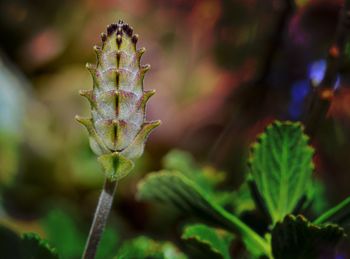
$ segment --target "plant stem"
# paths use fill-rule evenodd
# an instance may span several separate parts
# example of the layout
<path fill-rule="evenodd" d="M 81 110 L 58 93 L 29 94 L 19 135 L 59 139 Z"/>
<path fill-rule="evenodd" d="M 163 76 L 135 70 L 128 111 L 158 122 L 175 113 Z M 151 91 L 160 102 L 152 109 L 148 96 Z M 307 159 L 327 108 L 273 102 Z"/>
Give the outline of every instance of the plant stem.
<path fill-rule="evenodd" d="M 324 223 L 337 221 L 342 218 L 344 218 L 349 215 L 350 207 L 350 197 L 347 198 L 334 207 L 330 209 L 313 221 L 313 223 L 318 224 L 322 224 Z"/>
<path fill-rule="evenodd" d="M 197 201 L 195 206 L 198 206 L 199 211 L 204 208 L 210 208 L 209 210 L 205 210 L 207 214 L 212 216 L 212 219 L 217 222 L 223 227 L 231 230 L 237 234 L 238 232 L 243 239 L 246 245 L 250 248 L 254 247 L 254 251 L 259 255 L 264 254 L 270 258 L 272 258 L 270 245 L 269 241 L 262 237 L 254 230 L 235 215 L 229 212 L 220 205 L 211 200 L 201 188 L 196 186 L 196 184 L 192 183 L 185 178 L 183 179 L 188 186 L 192 186 L 196 191 L 200 198 Z"/>
<path fill-rule="evenodd" d="M 268 258 L 272 258 L 270 243 L 242 221 L 239 218 L 223 209 L 222 207 L 218 207 L 215 209 L 217 209 L 227 222 L 226 223 L 228 228 L 233 230 L 236 231 L 241 234 L 242 238 L 247 242 L 246 245 L 249 244 L 256 249 L 259 249 L 259 252 L 264 252 L 265 254 Z"/>
<path fill-rule="evenodd" d="M 82 258 L 85 259 L 94 259 L 97 251 L 98 245 L 102 236 L 109 214 L 112 206 L 113 200 L 117 185 L 117 181 L 112 181 L 106 178 L 102 191 L 100 195 L 97 207 L 95 212 L 94 217 L 86 244 Z"/>
<path fill-rule="evenodd" d="M 327 65 L 324 77 L 321 83 L 318 85 L 313 86 L 313 91 L 309 97 L 307 112 L 303 119 L 307 134 L 313 137 L 318 127 L 321 120 L 326 116 L 330 106 L 332 98 L 336 94 L 336 90 L 334 88 L 337 80 L 338 74 L 349 32 L 350 22 L 350 0 L 345 0 L 344 6 L 341 8 L 335 37 L 328 51 Z"/>

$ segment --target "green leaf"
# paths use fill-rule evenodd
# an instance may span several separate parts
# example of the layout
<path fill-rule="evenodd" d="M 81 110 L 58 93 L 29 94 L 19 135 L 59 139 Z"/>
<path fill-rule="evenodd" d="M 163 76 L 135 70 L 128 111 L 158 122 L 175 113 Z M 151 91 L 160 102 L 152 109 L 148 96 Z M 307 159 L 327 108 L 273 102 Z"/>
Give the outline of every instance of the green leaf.
<path fill-rule="evenodd" d="M 335 248 L 344 235 L 344 230 L 336 225 L 316 225 L 309 222 L 302 216 L 297 216 L 287 215 L 282 222 L 278 222 L 272 231 L 272 250 L 275 259 L 299 259 L 322 258 L 334 258 Z"/>
<path fill-rule="evenodd" d="M 309 187 L 307 193 L 307 201 L 304 205 L 305 208 L 310 207 L 311 211 L 316 215 L 318 215 L 324 212 L 328 207 L 328 201 L 326 196 L 326 192 L 325 185 L 320 181 L 316 179 L 313 179 L 312 183 Z"/>
<path fill-rule="evenodd" d="M 96 258 L 97 259 L 113 258 L 113 255 L 117 254 L 118 249 L 118 245 L 119 237 L 117 233 L 113 228 L 107 227 L 104 231 L 97 251 Z"/>
<path fill-rule="evenodd" d="M 270 247 L 266 241 L 237 217 L 231 214 L 210 199 L 210 198 L 197 184 L 180 173 L 176 172 L 162 171 L 159 173 L 154 173 L 150 174 L 143 180 L 139 183 L 138 190 L 138 197 L 143 200 L 152 200 L 159 201 L 172 206 L 176 207 L 180 210 L 192 214 L 205 221 L 210 222 L 226 229 L 237 231 L 242 237 L 247 247 L 253 255 L 270 254 Z"/>
<path fill-rule="evenodd" d="M 192 225 L 186 226 L 182 235 L 182 239 L 183 239 L 191 243 L 200 248 L 201 251 L 209 258 L 219 258 L 230 259 L 229 248 L 230 250 L 230 245 L 234 237 L 231 233 L 221 229 L 216 229 L 203 224 L 196 224 Z"/>
<path fill-rule="evenodd" d="M 246 211 L 251 211 L 255 209 L 255 204 L 253 199 L 247 182 L 244 182 L 239 188 L 238 190 L 232 193 L 232 198 L 231 200 L 232 206 L 236 214 L 240 215 L 242 213 Z"/>
<path fill-rule="evenodd" d="M 196 164 L 193 158 L 190 153 L 183 151 L 175 149 L 167 153 L 163 160 L 163 164 L 164 168 L 171 170 L 176 170 L 181 172 L 185 175 L 189 176 L 200 173 L 200 169 Z"/>
<path fill-rule="evenodd" d="M 146 237 L 142 236 L 129 241 L 125 242 L 120 249 L 115 259 L 127 259 L 131 258 L 136 259 L 144 259 L 148 258 L 157 259 L 185 259 L 187 258 L 176 246 L 169 242 L 158 242 Z"/>
<path fill-rule="evenodd" d="M 49 245 L 46 240 L 41 239 L 40 236 L 34 233 L 27 233 L 22 235 L 22 237 L 18 236 L 15 232 L 3 226 L 0 226 L 0 258 L 5 259 L 59 259 L 56 250 Z"/>
<path fill-rule="evenodd" d="M 76 221 L 72 216 L 60 209 L 56 209 L 49 212 L 46 217 L 42 220 L 41 225 L 45 232 L 50 243 L 56 247 L 59 254 L 63 259 L 71 259 L 80 258 L 83 251 L 86 239 L 85 233 L 81 232 Z M 117 251 L 118 246 L 117 245 L 119 238 L 117 233 L 114 228 L 107 226 L 101 239 L 96 256 L 97 259 L 112 258 Z"/>
<path fill-rule="evenodd" d="M 190 153 L 175 149 L 169 152 L 163 159 L 163 167 L 168 170 L 172 171 L 176 171 L 182 174 L 192 180 L 208 194 L 213 200 L 221 205 L 229 208 L 233 205 L 239 205 L 236 203 L 232 203 L 233 192 L 220 191 L 215 188 L 226 179 L 226 173 L 219 171 L 212 167 L 208 166 L 200 167 L 196 162 Z"/>
<path fill-rule="evenodd" d="M 56 209 L 49 212 L 46 217 L 42 220 L 41 224 L 47 236 L 47 238 L 57 249 L 62 258 L 71 259 L 80 257 L 84 248 L 85 238 L 86 238 L 79 230 L 76 223 L 72 218 L 72 217 L 63 211 L 58 209 Z"/>
<path fill-rule="evenodd" d="M 4 259 L 21 258 L 20 248 L 20 244 L 21 242 L 20 238 L 16 233 L 9 229 L 3 226 L 0 226 L 0 257 Z"/>
<path fill-rule="evenodd" d="M 251 175 L 257 186 L 258 190 L 264 201 L 273 223 L 282 220 L 286 214 L 292 213 L 298 203 L 306 194 L 311 182 L 311 177 L 314 167 L 312 162 L 313 150 L 308 144 L 308 138 L 303 132 L 303 128 L 300 123 L 286 122 L 281 122 L 277 121 L 267 127 L 264 133 L 260 135 L 257 142 L 253 145 L 249 163 Z"/>
<path fill-rule="evenodd" d="M 340 223 L 349 219 L 350 217 L 350 196 L 344 200 L 337 205 L 330 209 L 314 220 L 313 224 L 319 224 L 331 222 L 336 223 Z"/>
<path fill-rule="evenodd" d="M 219 183 L 223 182 L 226 177 L 225 173 L 218 171 L 213 168 L 208 166 L 206 167 L 200 167 L 195 161 L 191 154 L 187 152 L 179 150 L 174 149 L 165 156 L 163 160 L 163 165 L 165 169 L 181 172 L 185 176 L 194 181 L 208 192 L 215 194 L 214 189 Z"/>
<path fill-rule="evenodd" d="M 31 259 L 58 259 L 58 255 L 55 249 L 51 248 L 46 240 L 41 239 L 40 236 L 34 233 L 27 233 L 22 235 L 21 246 L 22 254 L 22 258 Z"/>

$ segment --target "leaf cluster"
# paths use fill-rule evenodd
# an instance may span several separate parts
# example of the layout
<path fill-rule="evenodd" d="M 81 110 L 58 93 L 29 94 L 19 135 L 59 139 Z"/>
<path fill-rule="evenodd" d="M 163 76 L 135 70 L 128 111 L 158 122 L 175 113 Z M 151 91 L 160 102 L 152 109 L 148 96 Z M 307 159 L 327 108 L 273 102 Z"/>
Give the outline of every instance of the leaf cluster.
<path fill-rule="evenodd" d="M 159 202 L 177 209 L 186 216 L 180 237 L 183 243 L 182 251 L 172 242 L 157 241 L 145 236 L 140 236 L 120 243 L 118 231 L 112 227 L 107 228 L 102 239 L 96 258 L 151 258 L 174 259 L 197 258 L 254 258 L 297 259 L 334 258 L 338 243 L 347 235 L 343 227 L 350 215 L 350 197 L 325 212 L 323 198 L 323 185 L 313 179 L 314 168 L 313 159 L 314 150 L 308 143 L 308 137 L 304 134 L 302 124 L 277 121 L 267 127 L 252 145 L 247 163 L 246 179 L 237 190 L 222 189 L 226 174 L 212 167 L 198 165 L 188 153 L 174 149 L 164 157 L 162 170 L 148 174 L 139 184 L 137 195 L 139 199 Z M 79 258 L 84 248 L 85 235 L 81 232 L 76 221 L 61 210 L 53 210 L 42 220 L 41 225 L 48 241 L 41 239 L 37 234 L 25 234 L 21 236 L 4 227 L 0 227 L 0 240 L 1 258 L 9 259 L 16 258 L 63 258 L 72 259 Z M 259 213 L 266 216 L 258 219 L 262 222 L 252 222 L 243 217 L 248 213 Z M 313 219 L 308 216 L 310 209 L 317 216 Z M 257 225 L 266 227 L 258 229 Z"/>
<path fill-rule="evenodd" d="M 78 222 L 70 215 L 62 210 L 56 209 L 49 212 L 40 224 L 45 234 L 46 239 L 41 238 L 38 234 L 32 233 L 26 233 L 20 236 L 5 226 L 0 226 L 0 258 L 5 259 L 76 259 L 80 258 L 84 248 L 85 240 L 85 233 L 78 228 Z M 140 236 L 121 243 L 118 231 L 113 227 L 110 226 L 105 229 L 96 255 L 96 259 L 116 258 L 131 258 L 140 259 L 145 258 L 168 259 L 185 259 L 188 257 L 180 251 L 175 245 L 170 242 L 163 242 L 157 241 L 145 236 Z"/>
<path fill-rule="evenodd" d="M 150 174 L 138 184 L 138 198 L 144 200 L 157 201 L 176 208 L 188 216 L 189 221 L 193 216 L 199 223 L 185 225 L 181 238 L 188 244 L 196 247 L 203 252 L 203 259 L 210 254 L 210 258 L 229 258 L 233 255 L 232 248 L 242 240 L 245 246 L 245 251 L 233 254 L 244 256 L 248 254 L 249 258 L 319 258 L 324 255 L 333 256 L 336 251 L 336 246 L 346 234 L 342 226 L 342 222 L 349 218 L 350 197 L 333 208 L 323 213 L 314 220 L 306 219 L 307 210 L 311 208 L 315 212 L 319 212 L 322 208 L 322 185 L 313 179 L 314 168 L 313 159 L 314 150 L 309 144 L 309 139 L 304 133 L 301 123 L 275 121 L 265 129 L 252 146 L 247 163 L 247 172 L 246 179 L 239 189 L 226 191 L 220 190 L 218 185 L 225 179 L 225 174 L 212 168 L 197 166 L 189 154 L 176 150 L 171 152 L 164 158 L 164 169 Z M 258 210 L 264 214 L 269 223 L 262 235 L 251 223 L 243 221 L 242 212 Z"/>

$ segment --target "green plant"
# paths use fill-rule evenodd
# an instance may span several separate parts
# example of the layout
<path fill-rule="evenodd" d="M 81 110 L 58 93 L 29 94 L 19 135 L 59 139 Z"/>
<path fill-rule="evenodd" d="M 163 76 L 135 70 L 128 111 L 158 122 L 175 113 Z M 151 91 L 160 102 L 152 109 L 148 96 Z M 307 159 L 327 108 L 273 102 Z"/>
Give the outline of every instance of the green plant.
<path fill-rule="evenodd" d="M 312 158 L 314 150 L 308 145 L 308 137 L 304 134 L 302 125 L 298 123 L 277 121 L 267 127 L 252 146 L 248 162 L 248 173 L 245 181 L 239 191 L 235 192 L 218 191 L 216 187 L 217 183 L 216 179 L 222 179 L 221 172 L 216 172 L 216 178 L 206 173 L 206 170 L 194 167 L 189 159 L 184 163 L 186 155 L 179 159 L 179 152 L 173 152 L 165 158 L 165 169 L 159 172 L 151 173 L 139 184 L 138 195 L 139 199 L 159 201 L 175 207 L 184 212 L 190 213 L 198 219 L 215 227 L 215 231 L 203 231 L 206 225 L 199 227 L 185 228 L 183 237 L 192 237 L 196 242 L 208 247 L 222 258 L 227 258 L 229 246 L 227 236 L 210 234 L 221 228 L 236 236 L 234 240 L 242 239 L 251 257 L 267 256 L 269 258 L 318 258 L 322 255 L 334 255 L 336 245 L 346 234 L 335 216 L 340 215 L 343 221 L 350 216 L 350 197 L 337 206 L 324 213 L 313 221 L 303 216 L 305 205 L 321 197 L 316 196 L 317 190 L 312 175 L 314 168 Z M 269 217 L 269 223 L 262 236 L 250 225 L 240 218 L 240 203 L 251 204 L 254 200 L 255 206 L 242 206 L 251 211 L 255 208 L 259 208 Z M 246 197 L 233 205 L 232 201 L 237 197 Z M 250 186 L 250 196 L 248 190 L 246 186 Z M 217 199 L 225 195 L 226 199 Z"/>
<path fill-rule="evenodd" d="M 32 233 L 20 236 L 5 227 L 0 228 L 0 249 L 4 258 L 61 258 L 73 259 L 79 257 L 83 250 L 83 258 L 161 258 L 168 259 L 203 258 L 231 258 L 232 254 L 245 258 L 305 259 L 309 258 L 334 257 L 336 246 L 346 234 L 343 223 L 350 218 L 350 197 L 326 211 L 322 194 L 323 186 L 312 177 L 315 169 L 313 161 L 314 150 L 309 144 L 309 139 L 301 123 L 276 121 L 267 127 L 252 146 L 248 160 L 245 180 L 237 190 L 223 190 L 226 174 L 209 166 L 203 167 L 198 166 L 189 154 L 176 150 L 171 151 L 164 159 L 164 169 L 159 172 L 151 173 L 138 184 L 138 197 L 143 200 L 159 201 L 172 206 L 195 217 L 198 221 L 186 221 L 182 229 L 181 239 L 185 244 L 182 251 L 174 243 L 167 241 L 157 241 L 145 236 L 140 236 L 127 240 L 120 241 L 121 237 L 112 227 L 104 229 L 112 204 L 118 181 L 130 173 L 134 166 L 134 161 L 142 155 L 146 139 L 152 130 L 159 125 L 159 121 L 147 122 L 145 118 L 146 103 L 155 91 L 143 91 L 143 78 L 150 65 L 140 66 L 140 60 L 145 48 L 136 49 L 137 37 L 129 25 L 121 21 L 107 27 L 107 34 L 102 33 L 102 47 L 94 46 L 97 57 L 97 65 L 87 65 L 93 79 L 93 89 L 79 92 L 91 103 L 91 118 L 76 117 L 77 121 L 85 126 L 89 134 L 90 145 L 105 173 L 105 183 L 101 194 L 84 251 L 84 236 L 75 222 L 61 211 L 52 211 L 42 222 L 41 227 L 46 235 L 47 241 Z M 313 116 L 305 119 L 307 127 L 315 126 L 315 122 L 324 116 L 329 104 L 328 99 L 326 103 L 322 103 L 322 110 L 315 109 Z M 322 85 L 327 91 L 334 75 L 330 67 L 327 79 Z M 245 217 L 247 214 L 257 216 L 254 223 Z M 241 242 L 244 244 L 245 250 L 239 249 Z"/>
<path fill-rule="evenodd" d="M 0 226 L 0 245 L 1 257 L 8 259 L 12 258 L 23 259 L 29 258 L 42 259 L 46 258 L 49 259 L 59 259 L 56 249 L 51 247 L 46 240 L 40 238 L 38 234 L 32 233 L 26 233 L 20 236 L 16 233 L 9 229 L 3 226 Z"/>
<path fill-rule="evenodd" d="M 180 252 L 176 246 L 169 242 L 158 242 L 151 239 L 147 237 L 141 236 L 131 240 L 125 242 L 119 250 L 115 258 L 116 259 L 142 258 L 166 259 L 186 259 L 187 256 Z"/>
<path fill-rule="evenodd" d="M 86 64 L 93 78 L 93 89 L 80 91 L 81 95 L 87 98 L 91 106 L 91 118 L 76 117 L 77 121 L 85 126 L 89 134 L 90 145 L 95 154 L 98 155 L 98 160 L 104 171 L 106 179 L 97 207 L 84 253 L 83 258 L 95 258 L 96 250 L 110 211 L 118 180 L 126 176 L 134 166 L 134 160 L 142 155 L 146 139 L 152 130 L 159 125 L 160 121 L 147 122 L 145 118 L 146 103 L 156 91 L 143 91 L 143 79 L 146 72 L 150 69 L 150 65 L 140 66 L 140 59 L 146 48 L 136 49 L 136 44 L 138 40 L 138 35 L 133 33 L 133 29 L 122 21 L 109 25 L 107 29 L 107 34 L 101 33 L 102 45 L 94 47 L 97 57 L 97 65 Z"/>
<path fill-rule="evenodd" d="M 0 226 L 0 244 L 1 258 L 8 259 L 56 259 L 60 258 L 67 259 L 79 259 L 84 248 L 84 235 L 77 226 L 78 222 L 72 219 L 69 215 L 62 211 L 55 209 L 48 214 L 43 220 L 42 225 L 47 236 L 47 240 L 41 238 L 38 234 L 30 233 L 25 233 L 19 236 L 8 227 Z M 114 258 L 148 258 L 171 259 L 185 259 L 188 257 L 178 249 L 173 243 L 157 241 L 145 236 L 141 236 L 121 242 L 118 239 L 118 234 L 115 228 L 108 228 L 104 231 L 96 257 L 97 259 Z"/>

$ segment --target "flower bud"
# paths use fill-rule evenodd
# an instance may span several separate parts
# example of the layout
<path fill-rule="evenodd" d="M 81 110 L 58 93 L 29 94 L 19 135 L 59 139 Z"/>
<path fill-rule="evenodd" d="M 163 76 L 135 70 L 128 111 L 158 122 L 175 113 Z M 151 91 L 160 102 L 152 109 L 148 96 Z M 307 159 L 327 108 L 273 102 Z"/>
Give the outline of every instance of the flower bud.
<path fill-rule="evenodd" d="M 90 145 L 93 151 L 99 156 L 98 160 L 103 167 L 107 176 L 113 180 L 117 180 L 125 176 L 130 172 L 134 165 L 133 161 L 142 155 L 147 137 L 154 128 L 160 125 L 160 121 L 146 121 L 145 114 L 146 104 L 149 99 L 155 92 L 154 90 L 148 91 L 144 91 L 143 86 L 143 80 L 145 73 L 149 70 L 150 65 L 140 65 L 141 56 L 146 50 L 143 48 L 136 50 L 136 45 L 138 38 L 137 34 L 133 34 L 133 29 L 127 24 L 120 20 L 118 23 L 109 25 L 106 33 L 101 33 L 102 47 L 95 46 L 94 50 L 97 56 L 97 65 L 87 64 L 86 66 L 93 78 L 93 89 L 80 91 L 81 95 L 87 98 L 91 107 L 91 118 L 76 117 L 77 121 L 84 125 L 89 132 Z"/>

